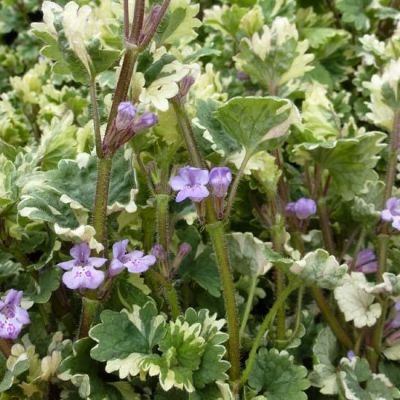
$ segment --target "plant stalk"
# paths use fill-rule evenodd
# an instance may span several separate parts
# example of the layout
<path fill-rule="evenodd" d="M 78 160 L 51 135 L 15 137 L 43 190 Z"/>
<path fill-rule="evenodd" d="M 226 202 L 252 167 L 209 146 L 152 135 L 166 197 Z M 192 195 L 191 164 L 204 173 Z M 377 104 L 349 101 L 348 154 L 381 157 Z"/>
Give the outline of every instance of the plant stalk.
<path fill-rule="evenodd" d="M 95 319 L 100 307 L 100 302 L 97 300 L 90 299 L 82 295 L 82 309 L 80 322 L 79 327 L 78 338 L 82 338 L 87 337 L 92 323 Z"/>
<path fill-rule="evenodd" d="M 237 309 L 235 297 L 235 289 L 225 239 L 223 222 L 219 221 L 208 225 L 207 224 L 206 228 L 210 236 L 214 249 L 219 270 L 219 273 L 222 284 L 229 337 L 228 348 L 228 353 L 231 364 L 230 374 L 232 381 L 238 380 L 240 376 L 240 350 L 239 327 L 238 322 Z"/>
<path fill-rule="evenodd" d="M 92 110 L 92 114 L 94 129 L 95 136 L 95 140 L 96 154 L 98 158 L 103 158 L 102 140 L 101 136 L 100 125 L 100 119 L 98 105 L 96 90 L 96 83 L 95 79 L 91 79 L 89 84 L 89 88 Z"/>
<path fill-rule="evenodd" d="M 240 385 L 244 385 L 247 381 L 253 368 L 257 352 L 265 333 L 272 323 L 278 311 L 282 306 L 288 297 L 299 286 L 287 286 L 281 294 L 267 314 L 259 328 L 256 338 L 255 338 L 246 363 L 246 367 L 241 377 L 240 381 Z"/>
<path fill-rule="evenodd" d="M 249 293 L 242 319 L 239 332 L 239 338 L 241 339 L 243 336 L 248 320 L 252 307 L 254 297 L 258 282 L 259 281 L 257 275 L 254 274 L 251 279 L 251 284 Z"/>

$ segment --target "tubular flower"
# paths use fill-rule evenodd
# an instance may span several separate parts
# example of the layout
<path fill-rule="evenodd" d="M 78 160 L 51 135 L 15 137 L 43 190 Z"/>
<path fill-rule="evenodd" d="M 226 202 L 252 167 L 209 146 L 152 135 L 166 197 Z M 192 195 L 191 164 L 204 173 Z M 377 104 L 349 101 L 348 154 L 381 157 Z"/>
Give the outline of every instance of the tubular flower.
<path fill-rule="evenodd" d="M 289 215 L 295 216 L 299 219 L 303 220 L 308 218 L 316 213 L 316 209 L 317 209 L 315 201 L 311 199 L 307 198 L 301 198 L 294 202 L 287 203 L 286 210 Z"/>
<path fill-rule="evenodd" d="M 376 255 L 373 250 L 369 249 L 362 249 L 357 255 L 355 263 L 355 270 L 358 272 L 362 272 L 366 274 L 371 273 L 375 273 L 378 269 L 378 264 Z"/>
<path fill-rule="evenodd" d="M 96 269 L 104 265 L 107 260 L 106 258 L 96 257 L 90 257 L 90 249 L 87 243 L 83 242 L 72 247 L 69 254 L 74 258 L 71 260 L 66 262 L 62 262 L 57 265 L 66 271 L 63 275 L 62 280 L 67 287 L 71 289 L 95 289 L 99 287 L 104 280 L 105 276 L 104 272 Z"/>
<path fill-rule="evenodd" d="M 395 197 L 390 197 L 386 202 L 386 209 L 384 209 L 381 213 L 381 219 L 388 222 L 392 222 L 392 225 L 395 229 L 400 230 L 400 199 Z"/>
<path fill-rule="evenodd" d="M 125 268 L 131 273 L 139 273 L 147 271 L 156 261 L 156 257 L 153 255 L 146 255 L 141 251 L 134 251 L 127 253 L 128 240 L 121 240 L 123 241 L 116 242 L 113 246 L 113 259 L 111 263 L 109 272 L 110 276 L 114 276 L 122 272 Z"/>
<path fill-rule="evenodd" d="M 227 194 L 228 188 L 232 180 L 232 176 L 230 168 L 226 167 L 215 167 L 210 171 L 209 178 L 209 183 L 212 189 L 212 194 L 216 197 L 220 198 L 224 198 Z"/>
<path fill-rule="evenodd" d="M 171 178 L 169 183 L 171 187 L 174 191 L 178 191 L 176 202 L 181 202 L 188 198 L 195 202 L 200 202 L 210 194 L 206 186 L 209 180 L 209 174 L 207 170 L 188 166 L 180 169 L 178 175 Z"/>
<path fill-rule="evenodd" d="M 30 320 L 28 312 L 20 306 L 23 293 L 22 291 L 18 291 L 14 289 L 8 291 L 7 295 L 0 300 L 0 338 L 5 339 L 16 339 L 20 333 L 24 325 L 30 324 Z"/>

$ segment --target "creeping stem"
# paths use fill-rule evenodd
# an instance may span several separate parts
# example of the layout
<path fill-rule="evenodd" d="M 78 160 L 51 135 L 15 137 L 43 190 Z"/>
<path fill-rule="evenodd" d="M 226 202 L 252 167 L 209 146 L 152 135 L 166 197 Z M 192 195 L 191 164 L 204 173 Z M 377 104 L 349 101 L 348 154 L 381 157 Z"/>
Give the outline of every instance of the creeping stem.
<path fill-rule="evenodd" d="M 239 329 L 237 309 L 235 299 L 235 288 L 228 254 L 225 241 L 224 226 L 222 222 L 218 222 L 215 213 L 211 198 L 205 198 L 207 219 L 208 224 L 207 228 L 216 254 L 216 258 L 223 287 L 224 298 L 229 337 L 228 350 L 229 360 L 231 364 L 230 377 L 233 382 L 237 381 L 240 376 L 240 348 Z M 190 156 L 192 164 L 196 167 L 201 168 L 205 166 L 204 162 L 197 147 L 189 119 L 185 111 L 183 105 L 173 99 L 172 103 L 177 117 L 178 125 Z"/>

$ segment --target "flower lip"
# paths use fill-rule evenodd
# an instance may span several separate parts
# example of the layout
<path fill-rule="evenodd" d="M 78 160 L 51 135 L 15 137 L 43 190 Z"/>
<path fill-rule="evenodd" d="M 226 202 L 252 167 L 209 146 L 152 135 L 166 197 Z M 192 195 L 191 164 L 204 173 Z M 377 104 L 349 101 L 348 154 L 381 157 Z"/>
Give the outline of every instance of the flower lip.
<path fill-rule="evenodd" d="M 209 175 L 208 170 L 204 169 L 197 168 L 188 166 L 182 168 L 178 171 L 178 175 L 171 178 L 169 182 L 170 185 L 173 190 L 178 192 L 176 199 L 176 202 L 181 202 L 188 198 L 195 202 L 200 202 L 210 194 L 206 186 L 209 180 Z"/>

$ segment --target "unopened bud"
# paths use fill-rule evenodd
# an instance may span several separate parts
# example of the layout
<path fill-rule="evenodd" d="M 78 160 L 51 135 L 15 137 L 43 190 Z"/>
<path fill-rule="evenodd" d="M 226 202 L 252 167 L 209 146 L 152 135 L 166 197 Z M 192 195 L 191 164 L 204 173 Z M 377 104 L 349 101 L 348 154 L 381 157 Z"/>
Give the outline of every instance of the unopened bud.
<path fill-rule="evenodd" d="M 173 270 L 176 271 L 179 267 L 181 264 L 183 260 L 192 250 L 192 248 L 190 244 L 185 242 L 186 243 L 183 243 L 179 246 L 178 251 L 175 258 L 173 262 Z"/>
<path fill-rule="evenodd" d="M 164 248 L 161 244 L 156 244 L 152 247 L 151 252 L 151 254 L 157 258 L 157 260 L 162 262 L 166 260 L 167 258 L 167 254 Z"/>
<path fill-rule="evenodd" d="M 135 117 L 136 113 L 136 109 L 133 104 L 127 101 L 125 102 L 121 102 L 118 107 L 118 110 L 115 122 L 116 126 L 116 129 L 119 131 L 128 129 L 129 125 L 131 124 Z"/>
<path fill-rule="evenodd" d="M 153 113 L 149 112 L 146 112 L 136 120 L 133 124 L 133 130 L 137 133 L 145 129 L 147 129 L 157 124 L 158 120 L 157 116 Z"/>

